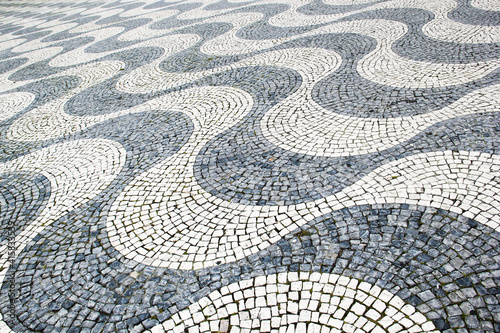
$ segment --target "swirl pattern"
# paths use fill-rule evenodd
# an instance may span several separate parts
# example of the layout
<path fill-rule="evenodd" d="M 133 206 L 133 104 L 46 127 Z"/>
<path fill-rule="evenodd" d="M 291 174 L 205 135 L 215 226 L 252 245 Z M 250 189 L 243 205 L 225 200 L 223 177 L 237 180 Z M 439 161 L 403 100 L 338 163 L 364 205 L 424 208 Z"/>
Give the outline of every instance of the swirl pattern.
<path fill-rule="evenodd" d="M 90 0 L 85 2 L 22 0 L 0 3 L 0 332 L 471 332 L 500 331 L 500 7 L 495 0 L 250 0 L 154 1 Z"/>

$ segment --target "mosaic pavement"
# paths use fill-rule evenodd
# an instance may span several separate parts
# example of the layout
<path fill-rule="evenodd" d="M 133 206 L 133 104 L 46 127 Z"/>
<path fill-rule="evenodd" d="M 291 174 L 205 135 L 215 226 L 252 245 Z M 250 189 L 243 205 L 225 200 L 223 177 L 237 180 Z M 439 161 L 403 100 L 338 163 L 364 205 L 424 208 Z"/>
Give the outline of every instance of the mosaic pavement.
<path fill-rule="evenodd" d="M 0 2 L 0 332 L 500 332 L 500 3 L 496 0 L 198 0 L 120 1 L 21 0 Z"/>

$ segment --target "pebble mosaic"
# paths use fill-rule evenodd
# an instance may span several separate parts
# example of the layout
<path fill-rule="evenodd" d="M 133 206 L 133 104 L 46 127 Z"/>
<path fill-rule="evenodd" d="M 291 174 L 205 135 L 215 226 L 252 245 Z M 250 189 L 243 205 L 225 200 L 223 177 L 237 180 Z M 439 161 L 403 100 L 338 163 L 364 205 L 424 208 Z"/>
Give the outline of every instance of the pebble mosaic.
<path fill-rule="evenodd" d="M 500 6 L 492 0 L 89 0 L 24 0 L 0 3 L 0 332 L 248 332 L 357 332 L 500 332 Z"/>

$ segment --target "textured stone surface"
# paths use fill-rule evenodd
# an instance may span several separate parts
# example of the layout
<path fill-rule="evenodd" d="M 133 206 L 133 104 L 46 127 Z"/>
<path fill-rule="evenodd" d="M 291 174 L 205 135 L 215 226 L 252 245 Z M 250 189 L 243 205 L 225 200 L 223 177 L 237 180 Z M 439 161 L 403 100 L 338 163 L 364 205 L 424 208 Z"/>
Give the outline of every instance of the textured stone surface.
<path fill-rule="evenodd" d="M 500 6 L 493 0 L 401 1 L 344 0 L 202 1 L 65 1 L 4 2 L 0 6 L 0 332 L 500 332 Z"/>

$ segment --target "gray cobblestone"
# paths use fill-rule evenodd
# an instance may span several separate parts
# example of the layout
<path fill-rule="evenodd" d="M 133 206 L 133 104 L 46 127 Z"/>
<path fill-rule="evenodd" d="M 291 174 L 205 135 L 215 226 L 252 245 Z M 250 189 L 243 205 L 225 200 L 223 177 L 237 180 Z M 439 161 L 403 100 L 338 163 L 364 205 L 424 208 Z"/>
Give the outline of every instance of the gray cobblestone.
<path fill-rule="evenodd" d="M 84 3 L 24 1 L 0 5 L 0 332 L 158 332 L 167 331 L 330 332 L 421 331 L 466 332 L 500 331 L 500 203 L 499 113 L 500 98 L 500 8 L 494 1 L 480 0 L 447 2 L 349 1 L 345 0 L 256 2 L 252 1 L 152 2 L 90 1 Z"/>

